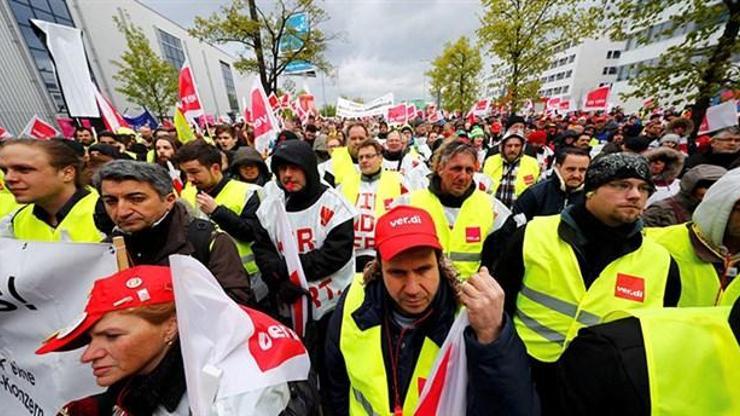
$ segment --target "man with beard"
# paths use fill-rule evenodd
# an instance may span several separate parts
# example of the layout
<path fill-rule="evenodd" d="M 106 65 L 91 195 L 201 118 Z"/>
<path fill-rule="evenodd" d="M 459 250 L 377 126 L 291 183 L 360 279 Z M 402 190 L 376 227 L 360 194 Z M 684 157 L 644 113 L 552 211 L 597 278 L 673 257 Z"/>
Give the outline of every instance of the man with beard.
<path fill-rule="evenodd" d="M 532 363 L 533 376 L 543 403 L 543 410 L 553 409 L 557 404 L 557 361 L 580 328 L 592 326 L 607 321 L 611 313 L 621 310 L 629 311 L 638 308 L 658 308 L 677 305 L 681 292 L 681 282 L 677 265 L 667 250 L 642 235 L 642 222 L 638 219 L 653 188 L 648 162 L 639 155 L 616 153 L 594 160 L 587 171 L 584 189 L 586 196 L 585 202 L 568 207 L 559 215 L 537 217 L 515 232 L 494 270 L 493 276 L 501 283 L 506 295 L 505 308 L 514 318 L 516 329 L 525 344 Z M 561 414 L 551 410 L 548 414 Z"/>
<path fill-rule="evenodd" d="M 499 200 L 478 189 L 473 177 L 479 168 L 476 148 L 464 141 L 453 141 L 438 149 L 431 179 L 426 189 L 420 189 L 396 199 L 395 205 L 407 204 L 427 210 L 433 219 L 445 255 L 450 258 L 464 280 L 479 270 L 483 242 L 488 235 L 500 227 L 511 213 Z"/>
<path fill-rule="evenodd" d="M 522 192 L 538 180 L 540 173 L 539 165 L 536 158 L 525 155 L 523 151 L 525 139 L 522 133 L 517 130 L 509 130 L 500 143 L 501 153 L 488 157 L 484 164 L 483 173 L 489 176 L 493 182 L 492 188 L 498 200 L 508 207 L 511 207 Z"/>

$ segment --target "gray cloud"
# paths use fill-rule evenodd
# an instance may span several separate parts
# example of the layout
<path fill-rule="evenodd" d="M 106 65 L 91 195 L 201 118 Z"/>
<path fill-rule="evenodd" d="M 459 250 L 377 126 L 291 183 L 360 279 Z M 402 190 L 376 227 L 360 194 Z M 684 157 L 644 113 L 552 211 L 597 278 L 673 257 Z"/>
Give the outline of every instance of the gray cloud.
<path fill-rule="evenodd" d="M 453 41 L 463 34 L 473 38 L 482 8 L 478 0 L 438 1 L 407 0 L 403 1 L 384 0 L 334 1 L 329 0 L 321 3 L 331 19 L 322 26 L 326 32 L 341 34 L 341 39 L 332 43 L 327 52 L 327 57 L 336 69 L 335 77 L 324 76 L 322 89 L 322 77 L 305 80 L 308 86 L 316 97 L 318 104 L 335 102 L 338 95 L 370 99 L 393 91 L 397 100 L 420 98 L 432 99 L 423 89 L 428 82 L 423 74 L 430 66 L 429 62 L 441 53 L 445 42 Z M 191 26 L 195 16 L 208 16 L 229 0 L 223 0 L 206 2 L 187 0 L 144 0 L 144 2 L 168 17 L 187 27 Z M 296 77 L 292 80 L 300 87 L 304 81 L 301 77 Z"/>

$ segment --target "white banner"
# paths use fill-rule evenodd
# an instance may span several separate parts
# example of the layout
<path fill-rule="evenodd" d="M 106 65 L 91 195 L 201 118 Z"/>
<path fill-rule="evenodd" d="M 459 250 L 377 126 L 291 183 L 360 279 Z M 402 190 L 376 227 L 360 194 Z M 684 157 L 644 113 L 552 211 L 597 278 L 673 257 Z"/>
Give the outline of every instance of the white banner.
<path fill-rule="evenodd" d="M 706 114 L 699 128 L 698 134 L 707 134 L 724 128 L 738 125 L 738 118 L 737 105 L 735 100 L 730 100 L 723 103 L 710 107 L 706 110 Z"/>
<path fill-rule="evenodd" d="M 95 98 L 95 93 L 82 40 L 82 31 L 76 28 L 40 20 L 31 19 L 32 23 L 38 27 L 46 36 L 46 45 L 53 59 L 57 74 L 68 110 L 70 117 L 98 117 L 99 113 Z"/>
<path fill-rule="evenodd" d="M 336 113 L 338 117 L 357 118 L 374 116 L 379 115 L 385 115 L 389 106 L 393 105 L 394 101 L 394 97 L 393 93 L 388 93 L 367 103 L 359 103 L 341 98 L 342 97 L 337 98 L 337 111 Z"/>
<path fill-rule="evenodd" d="M 5 416 L 54 415 L 68 402 L 103 391 L 96 384 L 89 364 L 82 364 L 79 360 L 84 349 L 40 355 L 34 353 L 50 335 L 73 322 L 82 312 L 94 280 L 110 275 L 116 271 L 116 260 L 112 246 L 104 244 L 26 242 L 19 240 L 0 238 L 0 336 L 0 413 Z"/>

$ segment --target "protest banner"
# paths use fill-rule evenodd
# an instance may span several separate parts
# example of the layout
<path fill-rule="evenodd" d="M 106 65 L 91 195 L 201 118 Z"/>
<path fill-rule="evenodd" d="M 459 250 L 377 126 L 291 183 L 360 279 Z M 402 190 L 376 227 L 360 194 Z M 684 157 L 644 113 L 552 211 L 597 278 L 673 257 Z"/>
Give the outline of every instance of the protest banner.
<path fill-rule="evenodd" d="M 94 280 L 110 275 L 116 271 L 116 256 L 109 244 L 95 244 L 32 242 L 4 238 L 0 238 L 0 335 L 0 411 L 4 416 L 55 415 L 67 402 L 103 391 L 96 384 L 90 366 L 79 362 L 83 349 L 38 356 L 34 353 L 48 337 L 78 319 L 83 310 Z"/>
<path fill-rule="evenodd" d="M 18 137 L 29 137 L 39 139 L 48 139 L 60 135 L 54 126 L 38 117 L 39 116 L 35 114 Z"/>
<path fill-rule="evenodd" d="M 123 127 L 129 127 L 128 123 L 125 120 L 118 112 L 107 98 L 104 96 L 96 86 L 94 89 L 95 99 L 100 110 L 100 115 L 107 129 L 114 132 Z"/>
<path fill-rule="evenodd" d="M 610 86 L 606 85 L 587 92 L 582 109 L 584 111 L 588 111 L 607 110 L 608 106 L 607 102 L 609 97 L 610 91 Z"/>
<path fill-rule="evenodd" d="M 355 118 L 372 117 L 372 116 L 383 115 L 387 112 L 387 108 L 393 105 L 394 101 L 393 93 L 388 93 L 367 103 L 359 103 L 339 97 L 337 99 L 337 117 Z"/>
<path fill-rule="evenodd" d="M 218 414 L 249 415 L 277 415 L 287 404 L 291 394 L 271 395 L 272 400 L 264 400 L 265 389 L 282 388 L 287 393 L 287 381 L 307 380 L 310 367 L 310 361 L 306 350 L 297 334 L 274 319 L 258 311 L 240 306 L 227 296 L 211 273 L 201 263 L 189 256 L 173 255 L 170 259 L 181 346 L 190 407 L 194 415 L 211 415 L 213 408 L 230 409 L 227 413 L 218 412 Z"/>
<path fill-rule="evenodd" d="M 405 103 L 402 103 L 395 106 L 388 107 L 386 116 L 386 120 L 388 123 L 399 124 L 404 124 L 407 120 L 407 108 Z"/>
<path fill-rule="evenodd" d="M 269 150 L 273 143 L 279 131 L 278 122 L 273 113 L 263 87 L 259 79 L 255 78 L 250 92 L 251 106 L 250 114 L 254 131 L 254 144 L 257 151 L 262 154 Z"/>
<path fill-rule="evenodd" d="M 195 117 L 203 116 L 204 110 L 200 100 L 195 82 L 189 62 L 186 59 L 180 71 L 178 80 L 179 106 L 185 118 L 191 123 Z"/>

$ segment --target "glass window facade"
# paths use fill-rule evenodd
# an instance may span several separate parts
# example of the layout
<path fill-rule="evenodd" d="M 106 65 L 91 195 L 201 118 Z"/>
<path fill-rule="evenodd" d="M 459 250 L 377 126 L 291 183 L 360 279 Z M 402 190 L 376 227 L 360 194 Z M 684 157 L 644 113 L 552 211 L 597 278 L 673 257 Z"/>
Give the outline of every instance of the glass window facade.
<path fill-rule="evenodd" d="M 164 59 L 174 66 L 179 71 L 185 61 L 185 55 L 183 50 L 182 43 L 180 39 L 166 32 L 161 29 L 157 29 L 158 36 L 160 45 Z"/>
<path fill-rule="evenodd" d="M 75 26 L 65 0 L 7 0 L 20 30 L 21 34 L 29 50 L 31 56 L 40 74 L 46 88 L 52 98 L 57 111 L 61 113 L 66 112 L 66 107 L 60 87 L 58 83 L 51 57 L 48 53 L 37 29 L 31 24 L 30 19 L 38 19 L 69 26 Z"/>
<path fill-rule="evenodd" d="M 230 65 L 226 62 L 220 61 L 221 70 L 223 76 L 227 94 L 228 99 L 230 107 L 233 112 L 238 113 L 239 111 L 238 103 L 233 75 Z"/>

